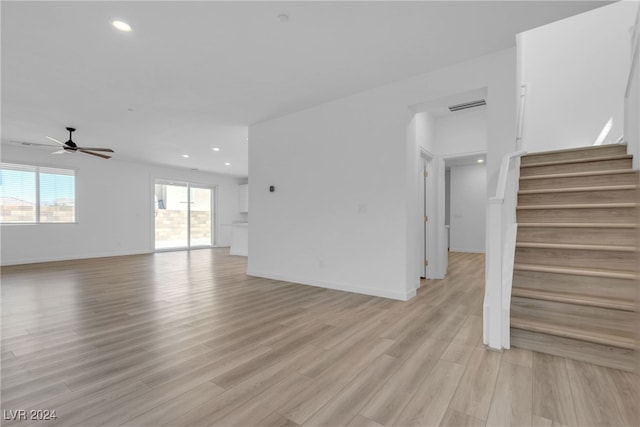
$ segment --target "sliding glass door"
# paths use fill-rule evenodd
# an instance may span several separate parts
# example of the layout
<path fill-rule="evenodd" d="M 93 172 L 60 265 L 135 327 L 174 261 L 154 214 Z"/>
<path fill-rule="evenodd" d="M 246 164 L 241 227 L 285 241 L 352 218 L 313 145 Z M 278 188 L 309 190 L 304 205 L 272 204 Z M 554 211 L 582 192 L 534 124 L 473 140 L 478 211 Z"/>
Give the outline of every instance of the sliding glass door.
<path fill-rule="evenodd" d="M 202 188 L 190 186 L 190 237 L 190 246 L 213 246 L 212 220 L 213 192 L 211 188 Z"/>
<path fill-rule="evenodd" d="M 196 247 L 209 247 L 215 245 L 214 235 L 215 189 L 196 185 L 189 183 L 164 180 L 156 180 L 154 193 L 155 215 L 155 250 L 170 249 L 182 249 Z"/>

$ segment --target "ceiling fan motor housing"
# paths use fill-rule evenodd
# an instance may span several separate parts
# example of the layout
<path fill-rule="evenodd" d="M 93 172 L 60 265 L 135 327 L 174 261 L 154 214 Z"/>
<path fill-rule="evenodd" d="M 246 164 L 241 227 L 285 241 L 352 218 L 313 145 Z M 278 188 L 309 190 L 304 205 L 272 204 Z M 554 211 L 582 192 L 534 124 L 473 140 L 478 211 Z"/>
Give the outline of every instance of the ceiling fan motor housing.
<path fill-rule="evenodd" d="M 66 130 L 69 131 L 69 140 L 65 142 L 65 149 L 76 149 L 77 145 L 72 140 L 72 133 L 77 129 L 70 127 L 66 127 Z"/>

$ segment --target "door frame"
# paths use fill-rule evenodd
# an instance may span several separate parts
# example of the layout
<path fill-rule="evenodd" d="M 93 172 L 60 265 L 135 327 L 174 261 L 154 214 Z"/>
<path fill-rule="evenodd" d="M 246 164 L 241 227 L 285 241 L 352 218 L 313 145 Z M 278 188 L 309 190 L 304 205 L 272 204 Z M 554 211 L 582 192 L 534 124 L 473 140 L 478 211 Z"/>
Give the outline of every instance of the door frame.
<path fill-rule="evenodd" d="M 432 153 L 420 146 L 420 165 L 419 172 L 421 175 L 419 189 L 419 216 L 421 224 L 418 229 L 421 233 L 420 244 L 420 253 L 418 269 L 419 269 L 421 278 L 430 279 L 436 278 L 435 267 L 437 263 L 436 248 L 437 237 L 435 231 L 435 225 L 437 216 L 436 207 L 437 206 L 435 181 L 436 173 L 434 166 L 434 157 Z M 428 222 L 424 220 L 425 216 L 428 217 Z M 428 264 L 426 266 L 424 260 L 428 260 Z M 427 176 L 423 173 L 427 171 Z"/>
<path fill-rule="evenodd" d="M 150 186 L 151 188 L 150 218 L 151 218 L 149 226 L 150 230 L 149 244 L 152 252 L 184 251 L 194 249 L 212 248 L 217 247 L 218 233 L 219 229 L 218 224 L 218 212 L 217 214 L 219 186 L 216 184 L 209 184 L 190 180 L 182 178 L 169 178 L 157 176 L 151 178 Z M 190 210 L 188 208 L 187 223 L 187 247 L 160 248 L 156 248 L 155 235 L 155 187 L 158 181 L 176 182 L 182 184 L 186 184 L 187 192 L 187 200 L 189 203 L 191 195 L 191 187 L 211 190 L 212 194 L 210 200 L 211 228 L 212 240 L 211 245 L 205 245 L 191 246 L 191 219 Z M 190 208 L 190 202 L 187 206 Z"/>

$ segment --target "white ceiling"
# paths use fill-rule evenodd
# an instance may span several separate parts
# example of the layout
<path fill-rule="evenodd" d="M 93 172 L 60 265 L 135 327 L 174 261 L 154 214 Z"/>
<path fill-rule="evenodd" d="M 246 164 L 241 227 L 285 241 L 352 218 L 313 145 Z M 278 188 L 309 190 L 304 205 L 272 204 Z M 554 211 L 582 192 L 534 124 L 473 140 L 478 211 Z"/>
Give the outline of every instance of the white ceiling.
<path fill-rule="evenodd" d="M 247 127 L 254 123 L 515 45 L 515 34 L 607 3 L 594 1 L 422 2 L 155 2 L 151 1 L 127 2 L 1 2 L 2 69 L 2 143 L 14 140 L 47 143 L 46 134 L 66 141 L 65 125 L 79 128 L 73 139 L 80 145 L 113 147 L 117 158 L 247 176 Z M 132 33 L 117 32 L 109 23 L 117 17 L 132 25 Z M 290 21 L 282 24 L 277 15 L 287 13 Z M 210 150 L 215 146 L 222 148 L 220 152 Z"/>

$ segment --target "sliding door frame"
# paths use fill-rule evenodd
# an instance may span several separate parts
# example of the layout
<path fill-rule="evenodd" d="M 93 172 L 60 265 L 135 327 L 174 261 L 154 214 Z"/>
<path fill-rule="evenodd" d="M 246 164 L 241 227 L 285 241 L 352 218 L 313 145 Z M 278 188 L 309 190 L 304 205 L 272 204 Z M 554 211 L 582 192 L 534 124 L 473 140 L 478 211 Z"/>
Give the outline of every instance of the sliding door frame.
<path fill-rule="evenodd" d="M 150 248 L 155 252 L 184 251 L 194 249 L 212 248 L 217 246 L 218 236 L 218 195 L 219 191 L 217 184 L 209 184 L 181 179 L 174 179 L 156 176 L 151 178 L 150 217 Z M 187 245 L 183 247 L 156 248 L 156 214 L 155 216 L 156 208 L 155 189 L 157 184 L 169 183 L 165 185 L 171 185 L 172 182 L 185 185 L 187 192 Z M 191 188 L 207 189 L 211 191 L 210 204 L 210 211 L 211 219 L 210 232 L 212 236 L 211 245 L 203 245 L 191 246 Z"/>

